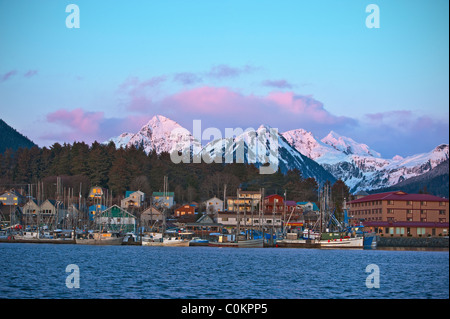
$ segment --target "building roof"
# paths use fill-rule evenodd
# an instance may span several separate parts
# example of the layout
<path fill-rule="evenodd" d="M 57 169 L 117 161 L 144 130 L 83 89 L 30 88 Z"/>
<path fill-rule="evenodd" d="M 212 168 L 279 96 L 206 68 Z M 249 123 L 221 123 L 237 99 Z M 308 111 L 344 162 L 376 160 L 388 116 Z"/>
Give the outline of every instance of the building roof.
<path fill-rule="evenodd" d="M 297 202 L 297 205 L 302 206 L 309 204 L 312 204 L 312 210 L 314 211 L 318 211 L 319 209 L 316 203 L 314 202 Z"/>
<path fill-rule="evenodd" d="M 407 201 L 443 201 L 448 202 L 449 200 L 447 199 L 428 194 L 408 194 L 404 192 L 400 191 L 394 191 L 392 192 L 379 193 L 366 196 L 362 198 L 351 201 L 348 203 L 356 203 L 372 201 L 381 200 L 386 200 Z"/>
<path fill-rule="evenodd" d="M 139 191 L 126 191 L 125 195 L 125 199 L 126 198 L 130 197 L 133 193 L 137 193 L 141 196 L 146 195 L 143 192 L 138 190 Z"/>
<path fill-rule="evenodd" d="M 167 196 L 172 197 L 174 196 L 174 192 L 165 192 L 167 193 L 161 192 L 154 192 L 153 191 L 152 196 Z"/>
<path fill-rule="evenodd" d="M 273 195 L 269 195 L 264 198 L 264 199 L 268 199 L 274 197 L 279 197 L 284 198 L 280 195 L 276 194 L 271 194 Z"/>

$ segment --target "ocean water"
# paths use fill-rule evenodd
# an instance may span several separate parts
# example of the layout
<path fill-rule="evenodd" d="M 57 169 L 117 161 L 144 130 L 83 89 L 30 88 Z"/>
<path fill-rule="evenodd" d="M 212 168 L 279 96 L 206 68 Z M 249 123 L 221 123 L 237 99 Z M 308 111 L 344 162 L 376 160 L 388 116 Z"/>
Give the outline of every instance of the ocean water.
<path fill-rule="evenodd" d="M 248 249 L 201 247 L 90 246 L 80 245 L 25 244 L 0 243 L 0 297 L 8 299 L 79 299 L 240 299 L 366 299 L 407 299 L 414 298 L 449 299 L 449 251 L 334 250 L 266 248 L 262 249 Z M 79 271 L 77 275 L 69 265 L 74 265 Z M 380 283 L 378 287 L 368 288 L 376 282 Z M 378 275 L 373 270 L 374 265 L 379 270 Z"/>

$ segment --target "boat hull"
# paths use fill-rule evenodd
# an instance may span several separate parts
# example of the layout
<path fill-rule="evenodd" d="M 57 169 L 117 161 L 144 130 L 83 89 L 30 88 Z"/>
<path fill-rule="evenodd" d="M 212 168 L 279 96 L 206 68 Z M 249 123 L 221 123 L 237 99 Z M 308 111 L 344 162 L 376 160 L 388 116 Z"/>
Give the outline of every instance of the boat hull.
<path fill-rule="evenodd" d="M 209 242 L 208 246 L 215 247 L 223 247 L 244 248 L 263 248 L 263 239 L 255 239 L 251 240 L 246 240 L 235 242 Z"/>
<path fill-rule="evenodd" d="M 76 244 L 87 245 L 122 245 L 123 239 L 123 237 L 117 237 L 119 238 L 115 238 L 95 239 L 89 239 L 77 238 L 76 240 Z"/>
<path fill-rule="evenodd" d="M 189 245 L 189 241 L 185 240 L 181 240 L 177 239 L 171 240 L 164 239 L 163 241 L 142 241 L 142 246 L 150 246 L 169 247 L 188 247 Z"/>
<path fill-rule="evenodd" d="M 316 242 L 315 240 L 289 239 L 284 239 L 280 240 L 276 240 L 276 247 L 285 248 L 320 248 L 320 243 Z"/>

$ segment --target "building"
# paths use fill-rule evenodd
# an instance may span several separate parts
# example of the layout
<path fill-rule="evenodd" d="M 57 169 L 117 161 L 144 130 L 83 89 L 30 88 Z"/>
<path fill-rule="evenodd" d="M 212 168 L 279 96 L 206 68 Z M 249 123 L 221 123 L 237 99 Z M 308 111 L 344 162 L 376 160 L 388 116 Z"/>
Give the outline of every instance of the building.
<path fill-rule="evenodd" d="M 89 198 L 94 199 L 101 199 L 103 197 L 104 193 L 103 189 L 102 188 L 98 186 L 93 186 L 95 187 L 91 187 L 89 194 Z"/>
<path fill-rule="evenodd" d="M 0 203 L 0 229 L 3 229 L 9 226 L 17 225 L 18 224 L 22 224 L 22 217 L 23 215 L 21 207 L 17 205 L 7 205 Z"/>
<path fill-rule="evenodd" d="M 389 236 L 448 236 L 449 218 L 449 200 L 428 194 L 410 194 L 400 191 L 394 191 L 392 192 L 380 193 L 365 196 L 347 203 L 349 212 L 349 220 L 350 224 L 357 225 L 361 223 L 370 231 Z"/>
<path fill-rule="evenodd" d="M 98 204 L 94 205 L 89 206 L 88 210 L 89 212 L 89 220 L 93 221 L 94 220 L 96 215 L 99 216 L 101 212 L 107 209 L 108 208 L 104 205 Z"/>
<path fill-rule="evenodd" d="M 175 203 L 174 198 L 174 193 L 172 192 L 165 192 L 167 193 L 161 192 L 153 192 L 152 197 L 152 204 L 156 206 L 156 207 L 167 208 L 167 209 L 172 207 Z"/>
<path fill-rule="evenodd" d="M 206 208 L 206 213 L 210 214 L 214 214 L 224 210 L 224 202 L 215 196 L 205 201 L 204 204 Z"/>
<path fill-rule="evenodd" d="M 243 213 L 239 213 L 240 225 L 241 229 L 245 228 L 249 228 L 257 229 L 263 227 L 267 228 L 273 226 L 279 229 L 282 225 L 283 217 L 283 213 L 265 214 L 260 216 L 258 213 L 250 214 L 246 213 L 245 216 Z M 224 212 L 218 212 L 217 223 L 222 224 L 224 227 L 229 229 L 237 227 L 238 219 L 238 214 L 235 212 L 226 211 Z"/>
<path fill-rule="evenodd" d="M 271 213 L 274 211 L 280 213 L 285 211 L 284 199 L 281 195 L 273 194 L 265 197 L 263 202 L 264 204 L 264 212 L 267 213 Z"/>
<path fill-rule="evenodd" d="M 256 212 L 261 201 L 261 193 L 258 191 L 243 191 L 239 188 L 236 197 L 227 197 L 227 211 L 235 211 L 239 210 L 239 212 L 249 212 L 253 211 Z"/>
<path fill-rule="evenodd" d="M 124 199 L 121 200 L 121 208 L 128 209 L 136 208 L 140 208 L 143 206 L 145 198 L 145 194 L 143 192 L 139 191 L 127 191 Z"/>
<path fill-rule="evenodd" d="M 151 228 L 155 225 L 161 223 L 163 219 L 163 213 L 155 207 L 153 206 L 150 207 L 143 211 L 140 217 L 141 226 L 146 227 L 144 228 L 149 229 Z"/>
<path fill-rule="evenodd" d="M 7 205 L 20 205 L 24 204 L 25 200 L 25 198 L 21 195 L 17 193 L 13 190 L 5 192 L 1 195 L 0 196 L 0 204 Z"/>
<path fill-rule="evenodd" d="M 130 213 L 116 205 L 113 206 L 101 212 L 99 217 L 100 218 L 96 219 L 97 227 L 102 230 L 115 231 L 124 233 L 136 231 L 136 217 Z"/>
<path fill-rule="evenodd" d="M 354 200 L 359 199 L 361 198 L 370 195 L 366 192 L 361 190 L 356 193 L 354 194 L 353 195 Z"/>
<path fill-rule="evenodd" d="M 180 217 L 186 215 L 195 215 L 195 207 L 194 205 L 186 204 L 187 205 L 183 205 L 177 208 L 174 213 L 175 217 Z"/>
<path fill-rule="evenodd" d="M 217 233 L 221 232 L 223 225 L 215 222 L 213 217 L 211 215 L 205 214 L 202 216 L 196 221 L 192 223 L 186 223 L 186 231 L 195 233 L 194 234 L 194 236 L 202 237 L 203 238 L 207 236 L 211 233 Z"/>
<path fill-rule="evenodd" d="M 298 209 L 299 208 L 301 208 L 304 213 L 313 211 L 314 212 L 318 212 L 319 210 L 319 209 L 316 204 L 317 203 L 311 202 L 297 202 Z"/>

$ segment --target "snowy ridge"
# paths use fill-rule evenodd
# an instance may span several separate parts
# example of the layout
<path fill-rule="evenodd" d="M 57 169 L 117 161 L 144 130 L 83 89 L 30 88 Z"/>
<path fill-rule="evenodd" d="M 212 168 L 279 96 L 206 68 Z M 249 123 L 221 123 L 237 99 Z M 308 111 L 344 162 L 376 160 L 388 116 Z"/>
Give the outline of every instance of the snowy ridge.
<path fill-rule="evenodd" d="M 156 115 L 136 133 L 124 133 L 105 142 L 107 144 L 112 141 L 118 147 L 142 147 L 146 153 L 155 152 L 157 153 L 188 150 L 190 155 L 201 156 L 202 160 L 209 162 L 222 160 L 223 163 L 230 162 L 239 162 L 254 163 L 257 167 L 269 159 L 270 163 L 276 163 L 282 172 L 297 168 L 302 172 L 303 177 L 315 177 L 319 182 L 341 179 L 348 185 L 353 193 L 359 190 L 370 190 L 389 187 L 412 177 L 418 176 L 427 172 L 449 158 L 449 144 L 441 144 L 429 152 L 406 157 L 396 156 L 391 159 L 383 159 L 380 154 L 365 144 L 359 143 L 350 138 L 342 136 L 332 131 L 320 141 L 312 133 L 302 129 L 291 130 L 281 134 L 277 133 L 277 152 L 273 147 L 274 140 L 270 133 L 270 127 L 262 125 L 255 131 L 246 131 L 239 135 L 232 138 L 224 138 L 212 141 L 203 146 L 191 133 L 176 122 L 160 115 Z"/>
<path fill-rule="evenodd" d="M 409 178 L 423 174 L 429 171 L 444 161 L 449 157 L 449 148 L 448 144 L 444 144 L 440 145 L 428 153 L 419 154 L 406 157 L 396 156 L 392 159 L 385 159 L 381 158 L 381 154 L 370 148 L 365 144 L 357 143 L 353 139 L 341 136 L 332 131 L 320 141 L 314 137 L 311 133 L 301 129 L 286 132 L 282 134 L 289 142 L 293 146 L 300 152 L 313 159 L 320 164 L 335 177 L 344 181 L 349 188 L 354 192 L 360 190 L 368 190 L 389 187 Z"/>
<path fill-rule="evenodd" d="M 104 143 L 115 142 L 116 148 L 136 146 L 137 148 L 142 147 L 147 154 L 154 151 L 158 154 L 165 152 L 179 151 L 191 146 L 200 145 L 200 144 L 187 129 L 184 128 L 176 122 L 166 117 L 160 115 L 156 115 L 135 134 L 127 133 L 123 133 L 116 138 L 112 138 Z"/>

